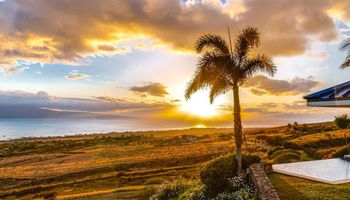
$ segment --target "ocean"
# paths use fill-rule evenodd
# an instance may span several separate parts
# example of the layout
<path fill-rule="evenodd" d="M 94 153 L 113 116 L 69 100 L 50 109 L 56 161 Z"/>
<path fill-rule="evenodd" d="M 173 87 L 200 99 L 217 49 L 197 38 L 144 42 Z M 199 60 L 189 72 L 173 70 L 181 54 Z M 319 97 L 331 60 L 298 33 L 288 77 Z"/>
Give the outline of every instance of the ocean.
<path fill-rule="evenodd" d="M 6 140 L 20 138 L 25 137 L 58 136 L 71 135 L 82 134 L 97 133 L 120 132 L 125 131 L 148 130 L 160 130 L 169 129 L 169 127 L 156 127 L 149 124 L 143 124 L 139 121 L 135 122 L 131 120 L 107 119 L 0 119 L 0 140 Z"/>

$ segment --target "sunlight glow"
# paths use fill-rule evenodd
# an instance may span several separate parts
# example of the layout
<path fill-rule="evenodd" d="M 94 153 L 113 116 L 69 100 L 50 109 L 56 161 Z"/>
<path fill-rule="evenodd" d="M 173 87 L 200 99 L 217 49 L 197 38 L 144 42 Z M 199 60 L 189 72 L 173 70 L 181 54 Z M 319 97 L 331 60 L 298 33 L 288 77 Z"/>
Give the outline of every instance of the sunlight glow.
<path fill-rule="evenodd" d="M 210 104 L 209 99 L 209 92 L 207 91 L 200 91 L 192 95 L 191 99 L 187 101 L 183 101 L 183 102 L 180 107 L 181 110 L 190 113 L 190 114 L 202 117 L 211 117 L 219 114 L 219 108 L 220 102 L 222 102 L 220 98 L 215 99 L 213 104 Z"/>
<path fill-rule="evenodd" d="M 207 126 L 203 124 L 198 124 L 193 127 L 197 128 L 207 128 Z"/>

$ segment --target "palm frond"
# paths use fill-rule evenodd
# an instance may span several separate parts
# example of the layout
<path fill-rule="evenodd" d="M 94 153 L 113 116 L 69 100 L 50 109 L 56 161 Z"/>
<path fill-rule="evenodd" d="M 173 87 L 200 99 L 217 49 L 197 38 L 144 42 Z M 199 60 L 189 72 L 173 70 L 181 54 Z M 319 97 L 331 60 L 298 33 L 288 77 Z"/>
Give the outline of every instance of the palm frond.
<path fill-rule="evenodd" d="M 345 60 L 340 67 L 340 69 L 344 69 L 348 67 L 350 67 L 350 51 L 349 54 L 346 58 Z"/>
<path fill-rule="evenodd" d="M 225 40 L 219 36 L 217 35 L 208 34 L 201 36 L 197 41 L 195 45 L 195 49 L 197 52 L 198 53 L 202 53 L 202 51 L 206 48 L 207 48 L 223 55 L 229 54 L 229 49 L 227 44 Z"/>
<path fill-rule="evenodd" d="M 251 49 L 260 45 L 260 34 L 257 29 L 257 28 L 252 27 L 248 27 L 244 29 L 243 30 L 237 37 L 235 43 L 234 53 L 238 58 L 238 59 L 242 60 L 247 57 L 248 54 Z"/>
<path fill-rule="evenodd" d="M 350 40 L 346 40 L 348 41 L 344 41 L 341 46 L 340 48 L 341 50 L 345 50 L 349 49 L 350 45 Z"/>
<path fill-rule="evenodd" d="M 230 90 L 232 85 L 231 84 L 225 77 L 218 76 L 214 83 L 211 85 L 210 89 L 210 93 L 209 95 L 210 99 L 210 103 L 212 104 L 214 100 L 214 98 L 220 95 L 225 93 Z"/>
<path fill-rule="evenodd" d="M 248 78 L 252 77 L 255 73 L 259 72 L 263 72 L 268 74 L 268 75 L 272 76 L 275 74 L 277 69 L 273 62 L 271 58 L 264 55 L 257 55 L 256 57 L 248 59 L 244 65 L 244 66 L 241 72 L 240 72 L 242 81 L 241 79 L 240 81 L 241 83 L 245 81 Z"/>
<path fill-rule="evenodd" d="M 346 40 L 348 41 L 344 41 L 340 48 L 341 50 L 346 51 L 344 50 L 349 50 L 348 52 L 348 56 L 345 59 L 345 60 L 340 67 L 340 69 L 344 69 L 350 66 L 350 44 L 350 40 Z"/>
<path fill-rule="evenodd" d="M 197 68 L 193 78 L 189 83 L 185 92 L 185 98 L 188 99 L 192 96 L 191 95 L 200 89 L 204 88 L 208 88 L 212 86 L 218 78 L 218 76 L 229 77 L 229 76 L 224 75 L 226 70 L 228 70 L 224 67 L 228 65 L 224 64 L 229 62 L 229 55 L 225 56 L 222 56 L 218 55 L 214 52 L 206 52 L 200 59 L 197 65 Z"/>

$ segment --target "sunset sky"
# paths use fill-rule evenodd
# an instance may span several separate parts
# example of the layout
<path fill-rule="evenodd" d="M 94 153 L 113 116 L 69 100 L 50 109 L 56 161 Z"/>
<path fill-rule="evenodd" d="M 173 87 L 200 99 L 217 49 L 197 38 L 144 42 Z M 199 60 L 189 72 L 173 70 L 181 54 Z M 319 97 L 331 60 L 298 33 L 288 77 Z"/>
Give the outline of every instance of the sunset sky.
<path fill-rule="evenodd" d="M 88 117 L 125 118 L 146 123 L 162 123 L 169 124 L 169 128 L 180 126 L 231 126 L 232 116 L 231 111 L 232 93 L 221 96 L 210 106 L 207 91 L 196 93 L 189 101 L 184 101 L 184 90 L 195 69 L 198 56 L 193 50 L 194 43 L 198 37 L 207 33 L 218 34 L 226 38 L 228 25 L 233 35 L 246 26 L 256 26 L 261 33 L 263 43 L 256 52 L 263 52 L 272 57 L 278 69 L 277 73 L 273 78 L 262 74 L 254 77 L 241 89 L 241 96 L 243 123 L 246 127 L 259 126 L 282 125 L 296 121 L 301 123 L 331 120 L 339 113 L 350 113 L 348 109 L 320 108 L 307 108 L 303 96 L 309 93 L 350 80 L 350 69 L 340 70 L 340 66 L 347 54 L 339 50 L 340 44 L 350 36 L 350 1 L 339 0 L 189 0 L 54 0 L 1 0 L 0 6 L 0 100 L 1 118 Z"/>

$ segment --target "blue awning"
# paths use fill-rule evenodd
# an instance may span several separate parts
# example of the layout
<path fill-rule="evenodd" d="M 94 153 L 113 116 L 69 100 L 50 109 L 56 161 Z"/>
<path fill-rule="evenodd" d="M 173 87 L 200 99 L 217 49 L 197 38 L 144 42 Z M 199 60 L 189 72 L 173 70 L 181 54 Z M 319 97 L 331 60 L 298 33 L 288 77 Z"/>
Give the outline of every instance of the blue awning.
<path fill-rule="evenodd" d="M 308 106 L 321 107 L 350 107 L 350 81 L 344 83 L 328 88 L 312 94 L 309 94 L 303 98 L 307 100 L 307 104 Z"/>

